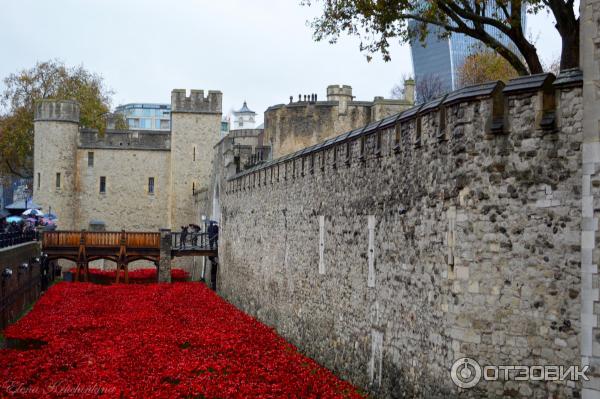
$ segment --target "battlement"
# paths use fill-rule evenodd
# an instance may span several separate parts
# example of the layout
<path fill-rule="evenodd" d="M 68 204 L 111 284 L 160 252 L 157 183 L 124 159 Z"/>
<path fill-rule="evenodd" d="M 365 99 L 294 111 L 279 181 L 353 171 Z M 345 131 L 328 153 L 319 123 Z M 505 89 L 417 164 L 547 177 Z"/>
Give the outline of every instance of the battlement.
<path fill-rule="evenodd" d="M 348 85 L 329 85 L 327 88 L 327 101 L 339 101 L 339 97 L 344 97 L 351 101 L 353 96 L 352 95 L 352 87 Z"/>
<path fill-rule="evenodd" d="M 460 138 L 478 135 L 485 139 L 512 134 L 513 130 L 523 128 L 524 122 L 530 115 L 535 125 L 526 127 L 548 134 L 555 133 L 560 127 L 560 92 L 582 87 L 582 73 L 570 70 L 562 72 L 557 78 L 552 74 L 541 74 L 513 79 L 505 85 L 501 80 L 462 88 L 430 102 L 417 105 L 405 111 L 384 118 L 316 144 L 242 172 L 230 178 L 229 191 L 235 191 L 252 186 L 266 176 L 269 169 L 271 178 L 275 175 L 272 169 L 294 170 L 288 175 L 293 179 L 305 175 L 305 170 L 314 171 L 317 158 L 322 170 L 335 169 L 341 164 L 349 165 L 354 162 L 363 161 L 369 156 L 382 157 L 383 135 L 388 143 L 387 153 L 392 155 L 421 149 L 428 145 L 439 145 Z M 467 124 L 471 126 L 478 125 L 481 129 L 465 128 Z M 296 170 L 296 162 L 300 165 L 300 174 Z M 367 154 L 367 147 L 373 153 Z M 340 153 L 344 159 L 340 161 Z"/>
<path fill-rule="evenodd" d="M 78 148 L 83 149 L 102 149 L 125 150 L 143 150 L 170 151 L 170 131 L 134 130 L 122 130 L 108 129 L 101 136 L 97 129 L 80 129 L 78 144 Z"/>
<path fill-rule="evenodd" d="M 204 90 L 190 90 L 190 96 L 186 96 L 186 89 L 173 89 L 171 95 L 171 112 L 196 113 L 222 113 L 222 93 L 218 91 L 209 90 L 206 98 L 204 95 Z"/>
<path fill-rule="evenodd" d="M 80 107 L 76 101 L 70 100 L 40 100 L 35 103 L 34 122 L 45 121 L 57 121 L 79 123 Z"/>

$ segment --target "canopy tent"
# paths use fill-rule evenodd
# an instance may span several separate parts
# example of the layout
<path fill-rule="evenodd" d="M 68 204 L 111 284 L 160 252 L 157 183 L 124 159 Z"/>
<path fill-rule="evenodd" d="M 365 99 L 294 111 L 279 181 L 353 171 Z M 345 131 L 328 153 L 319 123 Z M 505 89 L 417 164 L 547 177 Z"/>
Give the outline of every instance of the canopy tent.
<path fill-rule="evenodd" d="M 5 210 L 0 209 L 0 219 L 6 218 L 6 217 L 10 215 L 10 212 L 9 212 Z"/>

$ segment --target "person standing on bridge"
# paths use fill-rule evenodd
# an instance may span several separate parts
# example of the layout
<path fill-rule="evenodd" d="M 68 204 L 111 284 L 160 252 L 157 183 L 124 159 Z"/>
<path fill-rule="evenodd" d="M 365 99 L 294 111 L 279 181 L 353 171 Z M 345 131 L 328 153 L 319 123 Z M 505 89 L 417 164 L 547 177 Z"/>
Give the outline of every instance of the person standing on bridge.
<path fill-rule="evenodd" d="M 211 249 L 218 247 L 218 226 L 215 221 L 211 221 L 209 224 L 208 229 L 208 235 Z"/>
<path fill-rule="evenodd" d="M 182 226 L 181 236 L 180 247 L 181 248 L 185 249 L 185 245 L 188 233 L 188 226 Z"/>
<path fill-rule="evenodd" d="M 190 224 L 189 227 L 191 230 L 191 246 L 193 247 L 197 247 L 198 243 L 198 236 L 200 231 L 200 227 L 199 226 L 194 224 Z"/>

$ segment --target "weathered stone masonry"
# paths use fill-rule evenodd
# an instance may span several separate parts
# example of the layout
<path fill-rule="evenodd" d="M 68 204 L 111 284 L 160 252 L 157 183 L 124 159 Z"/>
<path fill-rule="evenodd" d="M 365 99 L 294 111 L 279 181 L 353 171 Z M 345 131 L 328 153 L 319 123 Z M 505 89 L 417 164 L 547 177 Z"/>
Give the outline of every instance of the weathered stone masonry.
<path fill-rule="evenodd" d="M 597 244 L 599 240 L 598 219 L 600 191 L 600 34 L 600 0 L 582 0 L 580 6 L 581 15 L 580 30 L 581 43 L 580 48 L 581 60 L 580 64 L 584 72 L 583 100 L 585 105 L 582 116 L 583 124 L 582 173 L 582 204 L 581 269 L 582 282 L 581 297 L 581 363 L 591 365 L 595 378 L 584 384 L 583 399 L 600 398 L 600 330 L 598 326 L 598 317 L 600 313 L 599 299 L 598 265 L 600 256 Z"/>
<path fill-rule="evenodd" d="M 224 297 L 273 327 L 308 354 L 343 377 L 381 397 L 448 397 L 459 393 L 450 380 L 449 370 L 455 360 L 464 356 L 474 357 L 481 364 L 580 364 L 581 298 L 581 271 L 580 267 L 582 104 L 581 74 L 572 70 L 554 82 L 552 74 L 511 81 L 505 89 L 501 83 L 493 83 L 452 93 L 444 99 L 411 109 L 238 175 L 222 185 L 219 290 Z M 576 397 L 581 391 L 581 383 L 500 381 L 480 383 L 476 388 L 463 392 L 465 396 Z"/>

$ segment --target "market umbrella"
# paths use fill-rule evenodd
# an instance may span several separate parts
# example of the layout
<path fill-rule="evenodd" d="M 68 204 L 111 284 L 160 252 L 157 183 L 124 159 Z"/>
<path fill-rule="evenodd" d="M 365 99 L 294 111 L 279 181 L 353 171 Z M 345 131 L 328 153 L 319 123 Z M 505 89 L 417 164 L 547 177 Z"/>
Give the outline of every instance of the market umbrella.
<path fill-rule="evenodd" d="M 43 212 L 40 211 L 40 210 L 32 208 L 28 209 L 21 214 L 24 216 L 32 216 L 36 217 L 39 216 L 43 216 Z"/>
<path fill-rule="evenodd" d="M 40 225 L 44 226 L 51 225 L 56 225 L 56 222 L 52 220 L 45 218 L 41 218 L 40 221 Z"/>
<path fill-rule="evenodd" d="M 13 223 L 11 222 L 21 223 L 23 220 L 23 218 L 19 216 L 11 216 L 7 218 L 6 219 L 7 223 Z"/>

